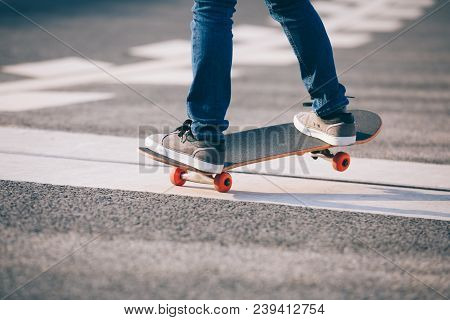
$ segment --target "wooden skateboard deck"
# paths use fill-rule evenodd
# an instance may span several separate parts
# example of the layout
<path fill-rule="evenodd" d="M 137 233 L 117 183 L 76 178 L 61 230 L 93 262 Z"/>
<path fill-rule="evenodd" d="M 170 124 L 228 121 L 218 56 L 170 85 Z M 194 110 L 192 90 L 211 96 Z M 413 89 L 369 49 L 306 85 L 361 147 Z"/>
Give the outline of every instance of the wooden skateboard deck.
<path fill-rule="evenodd" d="M 318 139 L 307 136 L 298 131 L 292 123 L 282 124 L 242 131 L 225 135 L 225 141 L 226 147 L 225 156 L 224 173 L 231 169 L 251 164 L 288 156 L 293 155 L 302 155 L 306 153 L 312 153 L 314 157 L 322 157 L 329 160 L 332 160 L 334 168 L 339 171 L 344 171 L 348 166 L 350 162 L 350 158 L 348 154 L 341 152 L 334 156 L 329 150 L 332 146 Z M 380 117 L 375 113 L 363 110 L 350 110 L 355 118 L 357 131 L 355 144 L 361 144 L 366 143 L 374 139 L 381 129 L 382 121 Z M 189 171 L 194 172 L 199 172 L 206 176 L 213 176 L 209 173 L 204 173 L 194 168 L 189 167 L 174 160 L 167 158 L 144 147 L 140 147 L 140 151 L 146 155 L 156 160 L 181 169 L 185 172 Z M 341 158 L 337 159 L 338 154 Z"/>

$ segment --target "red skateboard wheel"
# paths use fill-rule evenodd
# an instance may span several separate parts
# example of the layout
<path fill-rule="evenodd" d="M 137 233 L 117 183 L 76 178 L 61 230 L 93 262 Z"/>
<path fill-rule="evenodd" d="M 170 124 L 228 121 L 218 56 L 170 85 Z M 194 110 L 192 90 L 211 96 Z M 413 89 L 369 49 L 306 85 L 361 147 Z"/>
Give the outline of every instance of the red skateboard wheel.
<path fill-rule="evenodd" d="M 214 185 L 215 189 L 219 192 L 224 193 L 228 192 L 231 188 L 232 184 L 232 178 L 230 174 L 226 172 L 222 172 L 224 173 L 218 174 L 216 175 L 214 179 Z"/>
<path fill-rule="evenodd" d="M 186 171 L 180 168 L 176 167 L 172 167 L 170 170 L 170 175 L 169 173 L 171 183 L 176 186 L 181 186 L 185 184 L 186 180 L 185 181 L 182 177 L 182 174 L 186 173 Z"/>
<path fill-rule="evenodd" d="M 350 164 L 350 155 L 344 152 L 339 152 L 333 157 L 332 162 L 333 168 L 338 171 L 342 172 L 348 169 L 348 168 Z"/>

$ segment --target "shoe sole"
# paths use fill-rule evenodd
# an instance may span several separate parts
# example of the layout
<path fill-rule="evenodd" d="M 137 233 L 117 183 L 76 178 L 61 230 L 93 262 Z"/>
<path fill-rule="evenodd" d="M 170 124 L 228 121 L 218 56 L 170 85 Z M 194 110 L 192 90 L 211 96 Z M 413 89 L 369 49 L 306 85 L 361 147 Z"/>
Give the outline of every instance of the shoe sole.
<path fill-rule="evenodd" d="M 339 137 L 330 135 L 316 129 L 308 128 L 299 121 L 296 115 L 294 117 L 293 123 L 297 130 L 304 134 L 321 140 L 333 146 L 346 146 L 354 144 L 356 141 L 356 136 L 344 137 Z"/>
<path fill-rule="evenodd" d="M 193 157 L 186 154 L 175 151 L 171 149 L 166 148 L 162 145 L 152 139 L 146 138 L 145 141 L 145 146 L 151 150 L 165 157 L 176 161 L 203 172 L 211 173 L 215 173 L 217 174 L 222 172 L 224 165 L 218 165 L 209 163 Z"/>

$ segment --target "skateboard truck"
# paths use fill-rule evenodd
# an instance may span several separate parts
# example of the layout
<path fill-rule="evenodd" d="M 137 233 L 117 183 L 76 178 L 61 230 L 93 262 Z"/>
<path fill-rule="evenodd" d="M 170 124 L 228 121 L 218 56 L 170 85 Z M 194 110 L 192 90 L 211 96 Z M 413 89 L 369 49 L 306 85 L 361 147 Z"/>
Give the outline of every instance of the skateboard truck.
<path fill-rule="evenodd" d="M 191 171 L 178 167 L 172 167 L 170 173 L 170 180 L 174 185 L 178 186 L 182 186 L 187 181 L 195 182 L 197 183 L 214 185 L 214 188 L 218 191 L 224 193 L 228 192 L 231 188 L 232 184 L 232 179 L 231 175 L 227 172 L 223 172 L 219 174 L 210 174 L 202 173 Z"/>
<path fill-rule="evenodd" d="M 176 186 L 183 186 L 187 180 L 196 183 L 213 185 L 216 191 L 224 193 L 228 192 L 231 188 L 232 184 L 232 176 L 227 172 L 223 172 L 219 174 L 210 174 L 193 171 L 179 167 L 172 167 L 169 175 L 171 183 Z M 311 155 L 314 160 L 321 158 L 331 162 L 334 169 L 341 172 L 346 170 L 350 164 L 350 155 L 344 152 L 339 152 L 334 154 L 328 149 L 317 151 L 311 152 Z"/>
<path fill-rule="evenodd" d="M 341 172 L 347 170 L 350 164 L 350 155 L 347 153 L 343 152 L 339 152 L 335 154 L 333 154 L 329 149 L 326 149 L 318 151 L 313 151 L 311 152 L 311 156 L 315 161 L 319 158 L 326 160 L 331 162 L 334 169 Z"/>

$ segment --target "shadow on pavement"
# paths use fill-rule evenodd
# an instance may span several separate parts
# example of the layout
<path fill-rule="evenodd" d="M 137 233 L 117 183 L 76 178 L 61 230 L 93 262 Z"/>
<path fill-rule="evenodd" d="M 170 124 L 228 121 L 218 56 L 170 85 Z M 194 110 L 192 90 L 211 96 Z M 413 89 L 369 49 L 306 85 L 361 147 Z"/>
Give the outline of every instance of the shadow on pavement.
<path fill-rule="evenodd" d="M 283 193 L 280 189 L 280 193 L 274 193 L 243 191 L 230 190 L 229 193 L 232 194 L 234 199 L 240 201 L 250 201 L 265 202 L 284 205 L 294 205 L 323 208 L 333 210 L 358 211 L 399 215 L 405 215 L 413 217 L 421 217 L 438 218 L 450 219 L 450 214 L 439 211 L 433 210 L 426 205 L 421 209 L 398 208 L 398 202 L 431 202 L 429 203 L 450 201 L 450 194 L 445 192 L 427 191 L 388 187 L 371 187 L 376 193 L 371 194 L 343 193 Z M 211 186 L 197 186 L 187 185 L 183 187 L 192 188 L 207 189 Z M 366 204 L 368 201 L 375 205 Z M 397 202 L 397 208 L 393 203 Z"/>

